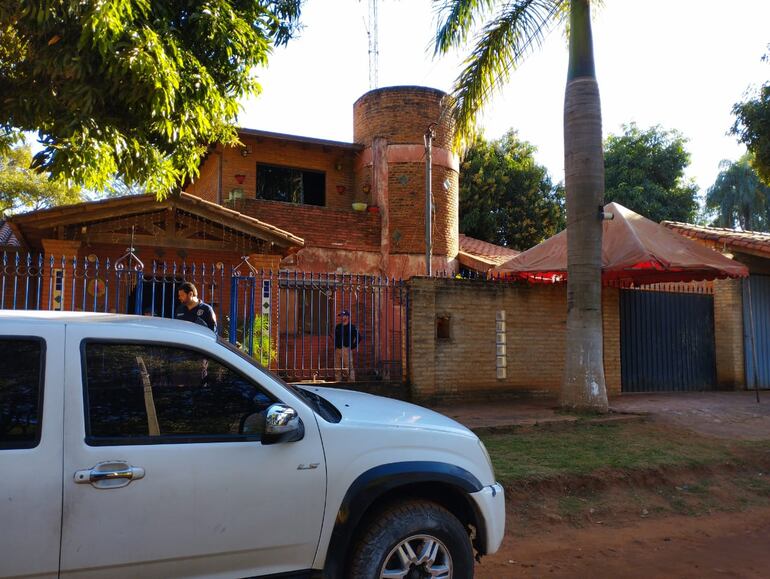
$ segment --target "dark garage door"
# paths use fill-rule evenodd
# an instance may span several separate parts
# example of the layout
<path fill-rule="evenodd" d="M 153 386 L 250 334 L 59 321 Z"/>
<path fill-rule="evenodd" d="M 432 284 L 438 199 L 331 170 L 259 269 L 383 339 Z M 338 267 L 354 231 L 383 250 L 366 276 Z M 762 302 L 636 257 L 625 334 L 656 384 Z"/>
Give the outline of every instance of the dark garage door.
<path fill-rule="evenodd" d="M 770 276 L 762 275 L 751 275 L 748 281 L 743 281 L 744 343 L 744 353 L 747 385 L 750 389 L 755 387 L 754 381 L 756 372 L 757 387 L 761 389 L 770 389 Z M 750 334 L 752 318 L 749 317 L 749 305 L 748 286 L 750 282 L 751 299 L 754 334 L 753 345 Z M 752 353 L 752 345 L 756 346 L 756 357 Z"/>
<path fill-rule="evenodd" d="M 621 290 L 620 302 L 621 357 L 622 392 L 695 391 L 713 389 L 716 383 L 713 301 L 713 295 L 705 294 L 635 290 Z"/>

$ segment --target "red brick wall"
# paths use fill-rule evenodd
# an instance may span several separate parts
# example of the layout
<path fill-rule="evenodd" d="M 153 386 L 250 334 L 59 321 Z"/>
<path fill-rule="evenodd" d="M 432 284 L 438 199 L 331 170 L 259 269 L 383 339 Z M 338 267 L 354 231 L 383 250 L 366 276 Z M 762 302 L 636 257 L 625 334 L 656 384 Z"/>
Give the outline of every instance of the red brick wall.
<path fill-rule="evenodd" d="M 436 89 L 413 86 L 399 86 L 376 89 L 367 93 L 354 102 L 354 142 L 369 146 L 373 138 L 377 136 L 386 138 L 390 144 L 422 144 L 424 133 L 432 123 L 436 123 L 434 146 L 451 150 L 454 136 L 454 126 L 450 116 L 445 113 L 446 93 Z"/>
<path fill-rule="evenodd" d="M 425 252 L 425 164 L 405 163 L 389 164 L 388 190 L 389 194 L 389 231 L 391 246 L 391 253 L 413 253 L 420 254 Z M 458 173 L 450 169 L 434 165 L 432 171 L 432 190 L 435 209 L 432 225 L 433 254 L 452 257 L 456 256 L 458 251 L 459 220 L 458 205 Z M 444 185 L 445 180 L 450 185 L 448 190 Z"/>
<path fill-rule="evenodd" d="M 380 252 L 380 215 L 367 212 L 357 212 L 302 205 L 295 205 L 278 202 L 249 199 L 227 205 L 236 210 L 290 232 L 303 238 L 307 247 L 318 247 Z"/>
<path fill-rule="evenodd" d="M 192 194 L 214 203 L 220 203 L 219 194 L 219 165 L 222 152 L 222 146 L 217 146 L 215 151 L 210 152 L 201 165 L 199 177 L 193 181 L 185 188 L 185 192 Z"/>

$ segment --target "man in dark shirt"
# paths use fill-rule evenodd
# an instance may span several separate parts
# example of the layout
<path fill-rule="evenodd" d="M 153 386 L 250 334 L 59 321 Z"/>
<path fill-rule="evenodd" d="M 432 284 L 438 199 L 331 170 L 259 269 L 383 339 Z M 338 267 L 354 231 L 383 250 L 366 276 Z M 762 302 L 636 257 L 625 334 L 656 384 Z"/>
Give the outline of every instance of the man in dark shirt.
<path fill-rule="evenodd" d="M 178 286 L 177 292 L 179 303 L 175 312 L 175 319 L 188 321 L 202 325 L 207 327 L 216 333 L 217 327 L 217 323 L 216 316 L 211 306 L 198 299 L 196 286 L 189 282 L 185 282 Z"/>
<path fill-rule="evenodd" d="M 350 323 L 350 312 L 347 310 L 342 310 L 338 316 L 342 321 L 335 326 L 334 336 L 335 358 L 335 378 L 338 382 L 342 380 L 343 374 L 346 374 L 350 381 L 355 381 L 354 355 L 359 341 L 359 334 L 356 326 Z"/>

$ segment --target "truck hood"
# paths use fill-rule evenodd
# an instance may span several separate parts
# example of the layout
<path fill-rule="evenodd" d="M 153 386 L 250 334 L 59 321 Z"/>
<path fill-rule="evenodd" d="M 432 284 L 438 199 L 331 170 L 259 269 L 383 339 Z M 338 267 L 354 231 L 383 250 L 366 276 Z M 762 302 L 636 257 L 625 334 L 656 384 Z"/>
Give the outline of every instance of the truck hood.
<path fill-rule="evenodd" d="M 354 391 L 308 385 L 297 385 L 304 389 L 313 392 L 329 401 L 342 413 L 342 422 L 367 426 L 402 428 L 440 431 L 465 436 L 476 437 L 469 429 L 450 418 L 429 409 L 397 400 Z"/>

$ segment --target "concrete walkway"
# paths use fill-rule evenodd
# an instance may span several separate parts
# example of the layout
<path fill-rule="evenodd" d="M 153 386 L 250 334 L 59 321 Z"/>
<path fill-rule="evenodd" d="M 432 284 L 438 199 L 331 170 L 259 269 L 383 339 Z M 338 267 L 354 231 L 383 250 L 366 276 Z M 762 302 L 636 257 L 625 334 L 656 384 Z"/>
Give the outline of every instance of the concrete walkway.
<path fill-rule="evenodd" d="M 755 392 L 740 391 L 736 392 L 717 392 L 626 394 L 610 399 L 611 415 L 595 419 L 600 422 L 607 422 L 650 419 L 689 429 L 704 435 L 745 440 L 770 439 L 770 391 L 760 392 L 760 403 L 756 404 Z M 451 417 L 478 433 L 486 433 L 500 431 L 525 431 L 529 429 L 565 427 L 579 419 L 575 417 L 559 413 L 556 401 L 552 399 L 532 399 L 526 400 L 502 399 L 497 401 L 463 402 L 446 403 L 431 406 L 434 410 Z"/>
<path fill-rule="evenodd" d="M 701 434 L 723 438 L 750 440 L 770 439 L 770 391 L 760 391 L 758 404 L 755 391 L 734 391 L 730 392 L 661 393 L 651 394 L 628 394 L 610 400 L 612 409 L 619 412 L 648 413 L 657 420 L 693 430 Z"/>

